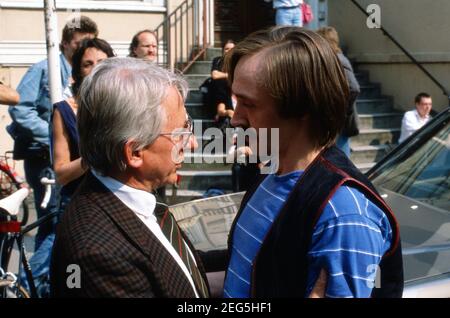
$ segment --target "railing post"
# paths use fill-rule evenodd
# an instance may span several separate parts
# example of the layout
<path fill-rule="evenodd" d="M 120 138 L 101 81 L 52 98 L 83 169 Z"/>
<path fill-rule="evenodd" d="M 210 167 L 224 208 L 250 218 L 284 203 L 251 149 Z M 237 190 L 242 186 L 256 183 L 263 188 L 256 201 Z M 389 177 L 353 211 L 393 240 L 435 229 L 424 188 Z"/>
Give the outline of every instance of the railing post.
<path fill-rule="evenodd" d="M 199 4 L 199 0 L 193 0 L 194 2 L 194 27 L 193 25 L 194 31 L 194 41 L 195 45 L 199 45 L 200 41 L 200 35 L 199 37 L 200 31 L 200 16 L 199 12 L 200 12 Z"/>
<path fill-rule="evenodd" d="M 169 69 L 173 70 L 172 59 L 172 51 L 171 38 L 171 34 L 170 17 L 166 20 L 165 24 L 166 32 L 165 31 L 167 44 L 166 43 L 167 51 L 167 65 Z"/>
<path fill-rule="evenodd" d="M 167 67 L 173 70 L 179 65 L 183 71 L 187 70 L 199 57 L 205 56 L 206 50 L 214 41 L 214 5 L 213 0 L 185 0 L 171 13 L 165 19 L 155 30 L 161 40 L 164 40 L 167 54 Z"/>
<path fill-rule="evenodd" d="M 450 95 L 448 90 L 423 66 L 421 62 L 418 62 L 416 58 L 405 48 L 381 25 L 381 30 L 385 36 L 389 38 L 418 68 L 437 86 L 441 89 L 446 96 L 449 97 L 449 105 L 450 103 Z M 357 0 L 350 0 L 365 16 L 369 17 L 370 15 L 358 2 Z"/>
<path fill-rule="evenodd" d="M 46 40 L 48 63 L 49 76 L 50 88 L 50 96 L 52 105 L 57 102 L 61 101 L 62 97 L 61 77 L 60 68 L 60 60 L 58 48 L 57 16 L 55 0 L 44 0 L 44 8 L 46 35 Z M 73 21 L 74 24 L 78 21 Z"/>
<path fill-rule="evenodd" d="M 174 43 L 175 49 L 174 58 L 172 62 L 172 70 L 175 69 L 176 61 L 178 58 L 178 33 L 177 14 L 178 10 L 179 9 L 175 10 L 174 19 L 174 31 L 175 35 Z"/>
<path fill-rule="evenodd" d="M 215 2 L 214 0 L 210 0 L 209 3 L 209 46 L 214 47 L 215 45 Z"/>
<path fill-rule="evenodd" d="M 203 0 L 203 38 L 203 49 L 206 49 L 207 45 L 207 19 L 208 15 L 207 4 L 207 0 Z"/>

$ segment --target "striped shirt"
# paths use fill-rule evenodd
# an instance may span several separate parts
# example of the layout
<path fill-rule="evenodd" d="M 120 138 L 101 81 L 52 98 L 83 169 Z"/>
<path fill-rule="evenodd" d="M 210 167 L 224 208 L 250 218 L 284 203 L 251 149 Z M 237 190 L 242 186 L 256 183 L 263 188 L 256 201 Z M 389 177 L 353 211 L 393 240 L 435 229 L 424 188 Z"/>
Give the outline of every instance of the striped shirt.
<path fill-rule="evenodd" d="M 326 296 L 331 298 L 338 297 L 350 298 L 355 297 L 370 297 L 377 266 L 380 262 L 382 255 L 389 249 L 392 238 L 392 231 L 388 220 L 384 213 L 364 196 L 361 192 L 354 188 L 342 186 L 336 192 L 326 206 L 315 227 L 308 256 L 310 263 L 310 269 L 308 276 L 306 296 L 310 294 L 321 269 L 325 269 L 328 274 L 327 281 Z M 245 207 L 236 225 L 233 235 L 233 243 L 230 262 L 224 287 L 224 297 L 235 298 L 245 298 L 250 297 L 250 282 L 253 262 L 268 231 L 281 210 L 287 198 L 303 172 L 296 171 L 283 176 L 269 175 L 260 185 Z"/>

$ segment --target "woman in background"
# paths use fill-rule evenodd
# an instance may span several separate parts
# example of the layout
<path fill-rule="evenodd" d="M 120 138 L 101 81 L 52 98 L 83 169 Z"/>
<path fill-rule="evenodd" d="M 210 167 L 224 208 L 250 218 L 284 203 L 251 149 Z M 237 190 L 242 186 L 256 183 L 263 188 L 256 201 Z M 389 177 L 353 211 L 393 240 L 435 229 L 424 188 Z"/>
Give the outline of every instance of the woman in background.
<path fill-rule="evenodd" d="M 79 153 L 78 142 L 79 142 L 76 121 L 76 115 L 78 106 L 75 99 L 79 97 L 78 92 L 84 78 L 89 75 L 93 68 L 104 59 L 115 56 L 111 47 L 106 41 L 98 38 L 84 40 L 81 44 L 80 47 L 74 54 L 72 75 L 74 82 L 72 86 L 73 94 L 74 98 L 70 98 L 54 105 L 53 122 L 53 154 L 54 168 L 57 183 L 61 186 L 59 210 L 61 214 L 70 200 L 86 170 L 83 166 Z"/>
<path fill-rule="evenodd" d="M 329 43 L 339 59 L 343 68 L 349 86 L 350 92 L 345 124 L 344 128 L 336 142 L 337 147 L 341 149 L 350 158 L 350 147 L 349 138 L 359 134 L 358 123 L 358 119 L 355 102 L 360 92 L 360 86 L 354 74 L 354 72 L 350 62 L 344 55 L 339 45 L 339 39 L 338 32 L 332 27 L 323 27 L 318 30 L 317 33 L 326 39 Z"/>
<path fill-rule="evenodd" d="M 233 40 L 227 40 L 223 48 L 223 55 L 219 57 L 214 58 L 213 63 L 212 61 L 211 77 L 213 80 L 212 87 L 213 85 L 213 98 L 214 104 L 216 108 L 216 115 L 215 119 L 219 127 L 226 124 L 233 117 L 234 111 L 231 90 L 228 84 L 228 75 L 223 69 L 223 64 L 225 55 L 234 48 L 235 44 Z"/>
<path fill-rule="evenodd" d="M 105 59 L 114 56 L 111 46 L 105 41 L 98 38 L 83 40 L 79 47 L 73 56 L 72 73 L 72 77 L 74 81 L 72 85 L 72 91 L 75 98 L 71 98 L 54 104 L 54 109 L 52 121 L 52 137 L 53 161 L 57 184 L 62 186 L 60 191 L 58 211 L 58 218 L 60 218 L 82 178 L 86 170 L 83 166 L 79 153 L 78 143 L 79 141 L 76 120 L 78 91 L 84 78 L 89 75 L 95 66 Z M 55 230 L 52 234 L 48 235 L 30 259 L 30 264 L 39 297 L 49 297 L 50 292 L 49 277 L 49 268 L 51 256 L 51 252 L 55 237 Z M 22 282 L 25 288 L 28 288 L 23 270 L 22 273 Z"/>

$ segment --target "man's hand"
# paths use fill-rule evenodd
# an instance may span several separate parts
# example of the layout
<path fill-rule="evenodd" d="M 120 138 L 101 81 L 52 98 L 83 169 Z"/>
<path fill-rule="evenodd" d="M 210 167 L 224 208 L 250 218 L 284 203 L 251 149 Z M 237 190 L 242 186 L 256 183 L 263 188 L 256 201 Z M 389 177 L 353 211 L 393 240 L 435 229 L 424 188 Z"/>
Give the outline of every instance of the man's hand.
<path fill-rule="evenodd" d="M 16 105 L 19 101 L 20 97 L 18 93 L 15 90 L 0 83 L 0 104 L 11 105 Z"/>
<path fill-rule="evenodd" d="M 326 289 L 327 281 L 327 272 L 323 269 L 322 269 L 317 280 L 313 289 L 309 297 L 310 298 L 325 298 Z"/>

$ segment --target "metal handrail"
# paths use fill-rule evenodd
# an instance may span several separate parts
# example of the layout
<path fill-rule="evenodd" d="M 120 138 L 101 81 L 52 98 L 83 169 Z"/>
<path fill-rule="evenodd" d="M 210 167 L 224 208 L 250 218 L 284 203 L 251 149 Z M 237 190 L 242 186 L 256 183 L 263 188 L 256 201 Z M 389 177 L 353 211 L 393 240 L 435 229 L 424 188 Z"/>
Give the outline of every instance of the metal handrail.
<path fill-rule="evenodd" d="M 212 1 L 202 0 L 185 0 L 171 13 L 167 16 L 161 24 L 156 27 L 155 32 L 159 42 L 163 41 L 166 47 L 167 56 L 165 62 L 158 53 L 158 64 L 164 64 L 172 70 L 177 69 L 183 73 L 197 60 L 204 55 L 211 42 L 209 38 L 208 21 L 211 20 L 209 7 Z"/>
<path fill-rule="evenodd" d="M 449 92 L 428 70 L 405 48 L 387 31 L 384 27 L 380 25 L 380 28 L 384 35 L 388 37 L 410 60 L 435 84 L 443 91 L 444 95 L 446 95 L 448 99 L 450 105 L 450 96 Z M 355 0 L 350 0 L 354 5 L 368 17 L 370 17 L 370 14 Z"/>

